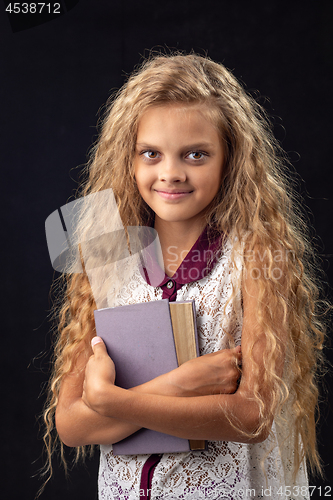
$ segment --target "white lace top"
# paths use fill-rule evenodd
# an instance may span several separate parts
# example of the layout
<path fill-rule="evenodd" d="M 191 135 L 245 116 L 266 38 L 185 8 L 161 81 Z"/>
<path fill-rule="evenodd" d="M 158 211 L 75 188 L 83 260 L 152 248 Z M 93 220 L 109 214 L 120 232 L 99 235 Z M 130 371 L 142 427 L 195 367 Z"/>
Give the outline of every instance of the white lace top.
<path fill-rule="evenodd" d="M 177 500 L 182 499 L 234 499 L 268 498 L 281 500 L 292 499 L 298 500 L 308 498 L 307 475 L 304 466 L 300 469 L 296 482 L 292 481 L 292 462 L 293 452 L 290 442 L 285 442 L 282 449 L 278 446 L 282 441 L 282 433 L 277 430 L 277 425 L 273 423 L 272 436 L 261 444 L 244 444 L 233 442 L 209 441 L 207 451 L 163 455 L 154 472 L 152 483 L 151 499 Z M 231 260 L 231 244 L 227 243 L 215 266 L 207 277 L 184 285 L 177 293 L 177 300 L 195 300 L 200 350 L 201 355 L 225 348 L 229 346 L 227 332 L 233 336 L 236 345 L 241 343 L 242 320 L 239 312 L 237 321 L 235 311 L 241 311 L 241 299 L 240 294 L 235 298 L 232 305 L 228 300 L 232 293 L 232 280 L 240 275 L 240 265 L 236 264 L 236 273 L 231 273 L 233 266 Z M 147 455 L 131 456 L 113 456 L 112 446 L 100 446 L 99 493 L 99 500 L 136 500 L 143 496 L 140 485 L 142 467 L 147 459 Z M 118 293 L 117 304 L 121 305 L 162 299 L 162 288 L 149 286 L 138 271 L 129 284 Z"/>

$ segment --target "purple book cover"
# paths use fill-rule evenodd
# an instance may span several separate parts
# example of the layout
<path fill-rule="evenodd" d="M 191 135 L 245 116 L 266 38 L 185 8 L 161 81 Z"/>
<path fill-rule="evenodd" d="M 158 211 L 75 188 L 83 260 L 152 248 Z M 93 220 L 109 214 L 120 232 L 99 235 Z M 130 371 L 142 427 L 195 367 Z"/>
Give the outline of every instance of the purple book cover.
<path fill-rule="evenodd" d="M 96 333 L 104 340 L 109 354 L 115 363 L 116 371 L 116 385 L 125 388 L 137 386 L 178 367 L 177 359 L 173 335 L 168 298 L 156 301 L 97 310 L 95 312 Z M 146 429 L 142 429 L 112 446 L 115 455 L 127 455 L 182 452 L 188 452 L 190 448 L 188 440 Z"/>

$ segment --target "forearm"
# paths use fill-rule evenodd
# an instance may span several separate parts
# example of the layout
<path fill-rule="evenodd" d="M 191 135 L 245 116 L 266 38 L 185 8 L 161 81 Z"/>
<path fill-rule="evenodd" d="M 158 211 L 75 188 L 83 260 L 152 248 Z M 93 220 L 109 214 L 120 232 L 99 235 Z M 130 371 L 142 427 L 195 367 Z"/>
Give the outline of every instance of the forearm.
<path fill-rule="evenodd" d="M 251 442 L 262 441 L 266 436 L 265 432 L 256 438 L 252 438 L 248 435 L 255 432 L 258 426 L 258 405 L 254 402 L 249 400 L 241 391 L 228 395 L 223 394 L 217 395 L 193 397 L 178 397 L 150 394 L 139 394 L 113 386 L 109 386 L 107 391 L 95 396 L 93 403 L 95 409 L 104 415 L 120 419 L 124 422 L 142 427 L 188 439 L 225 440 L 243 442 Z"/>
<path fill-rule="evenodd" d="M 239 374 L 237 367 L 237 351 L 227 350 L 209 354 L 185 363 L 180 367 L 149 382 L 128 391 L 113 385 L 113 372 L 110 358 L 107 355 L 104 344 L 98 342 L 94 348 L 96 352 L 90 359 L 86 367 L 83 400 L 91 408 L 103 416 L 116 419 L 134 426 L 146 428 L 188 439 L 199 439 L 245 441 L 250 439 L 235 425 L 236 421 L 246 433 L 251 434 L 257 427 L 258 406 L 244 396 L 244 391 L 236 391 Z"/>
<path fill-rule="evenodd" d="M 84 402 L 81 396 L 77 396 L 74 398 L 69 398 L 62 394 L 60 400 L 56 413 L 56 425 L 60 438 L 67 446 L 74 447 L 95 444 L 102 444 L 107 445 L 112 444 L 124 439 L 138 430 L 142 427 L 129 422 L 125 419 L 105 416 L 88 407 Z M 167 384 L 165 379 L 168 375 L 164 375 L 130 390 L 142 394 L 147 393 L 177 396 L 177 387 Z"/>
<path fill-rule="evenodd" d="M 137 431 L 140 427 L 121 420 L 101 415 L 87 406 L 80 397 L 75 400 L 68 409 L 58 408 L 56 414 L 56 427 L 61 440 L 68 446 L 73 447 L 95 444 L 103 444 L 108 445 L 119 441 Z"/>

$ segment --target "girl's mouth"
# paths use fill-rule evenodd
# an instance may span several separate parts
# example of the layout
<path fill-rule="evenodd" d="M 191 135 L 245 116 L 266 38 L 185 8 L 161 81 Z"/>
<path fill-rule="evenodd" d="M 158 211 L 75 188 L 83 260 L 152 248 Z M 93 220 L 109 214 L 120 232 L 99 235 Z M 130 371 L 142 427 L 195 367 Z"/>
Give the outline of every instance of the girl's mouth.
<path fill-rule="evenodd" d="M 176 200 L 181 199 L 187 197 L 194 192 L 192 191 L 169 191 L 155 190 L 155 191 L 158 195 L 164 199 L 169 200 Z"/>

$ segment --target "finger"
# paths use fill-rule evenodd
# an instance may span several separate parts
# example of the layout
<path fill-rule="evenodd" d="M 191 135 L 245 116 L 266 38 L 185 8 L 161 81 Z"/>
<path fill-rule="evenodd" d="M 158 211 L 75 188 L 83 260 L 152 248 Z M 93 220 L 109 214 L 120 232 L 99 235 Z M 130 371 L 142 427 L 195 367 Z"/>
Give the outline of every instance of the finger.
<path fill-rule="evenodd" d="M 106 353 L 106 347 L 103 341 L 100 337 L 96 336 L 92 338 L 91 342 L 91 346 L 95 355 L 97 353 L 102 353 L 104 350 Z"/>
<path fill-rule="evenodd" d="M 235 349 L 235 353 L 236 357 L 240 362 L 242 358 L 241 346 L 237 346 Z"/>
<path fill-rule="evenodd" d="M 235 358 L 236 366 L 239 370 L 241 368 L 242 360 L 241 346 L 237 346 L 235 349 Z"/>

